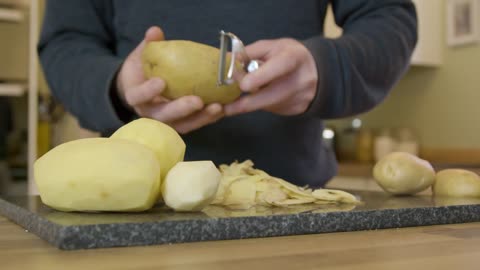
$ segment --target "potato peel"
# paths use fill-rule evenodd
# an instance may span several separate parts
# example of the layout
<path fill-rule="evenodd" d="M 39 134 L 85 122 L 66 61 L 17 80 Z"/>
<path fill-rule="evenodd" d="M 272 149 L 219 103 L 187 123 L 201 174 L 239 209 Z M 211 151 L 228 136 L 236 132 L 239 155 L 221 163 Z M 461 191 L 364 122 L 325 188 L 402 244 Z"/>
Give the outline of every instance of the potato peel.
<path fill-rule="evenodd" d="M 259 169 L 253 168 L 254 164 L 250 159 L 240 163 L 236 161 L 229 165 L 225 164 L 220 165 L 219 168 L 222 175 L 222 179 L 215 200 L 211 203 L 214 205 L 222 205 L 232 209 L 249 209 L 255 205 L 286 207 L 295 205 L 314 204 L 358 204 L 360 201 L 353 195 L 345 191 L 329 189 L 319 189 L 313 190 L 307 187 L 300 187 L 295 185 L 280 178 L 274 177 Z"/>
<path fill-rule="evenodd" d="M 342 191 L 338 190 L 326 189 L 318 189 L 312 192 L 312 196 L 318 199 L 318 200 L 333 201 L 348 203 L 354 203 L 358 201 L 355 196 L 349 193 Z"/>

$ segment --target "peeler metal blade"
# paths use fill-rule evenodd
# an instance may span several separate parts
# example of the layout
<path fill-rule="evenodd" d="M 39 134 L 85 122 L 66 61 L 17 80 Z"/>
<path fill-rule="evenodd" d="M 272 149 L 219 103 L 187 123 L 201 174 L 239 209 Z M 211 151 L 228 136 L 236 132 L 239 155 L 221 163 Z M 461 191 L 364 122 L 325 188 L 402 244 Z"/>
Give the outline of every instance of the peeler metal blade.
<path fill-rule="evenodd" d="M 228 38 L 226 34 L 222 29 L 220 32 L 220 57 L 218 65 L 217 82 L 217 86 L 219 86 L 227 84 L 225 78 L 226 60 L 228 48 Z"/>
<path fill-rule="evenodd" d="M 217 80 L 217 86 L 233 84 L 234 82 L 233 76 L 234 72 L 239 72 L 239 70 L 235 70 L 235 63 L 240 63 L 242 67 L 241 72 L 251 72 L 257 70 L 259 67 L 259 61 L 255 60 L 251 60 L 246 53 L 245 48 L 242 41 L 238 37 L 232 33 L 221 30 L 220 33 L 220 55 L 218 67 Z M 227 56 L 229 47 L 231 47 L 230 62 L 228 66 L 228 71 L 226 71 L 227 63 L 228 59 Z"/>

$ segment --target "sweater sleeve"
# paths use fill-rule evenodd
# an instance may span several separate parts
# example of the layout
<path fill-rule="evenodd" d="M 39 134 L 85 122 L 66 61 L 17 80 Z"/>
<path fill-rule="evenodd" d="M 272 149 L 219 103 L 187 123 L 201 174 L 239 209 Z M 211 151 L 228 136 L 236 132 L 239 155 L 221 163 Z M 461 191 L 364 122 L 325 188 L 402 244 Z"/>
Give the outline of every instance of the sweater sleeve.
<path fill-rule="evenodd" d="M 123 60 L 115 55 L 115 42 L 111 23 L 113 15 L 110 1 L 80 0 L 65 1 L 61 0 L 48 0 L 46 7 L 46 11 L 38 48 L 41 63 L 53 96 L 63 104 L 70 113 L 77 117 L 81 126 L 85 128 L 106 133 L 113 131 L 125 123 L 120 117 L 125 114 L 125 109 L 119 105 L 111 86 L 117 72 Z"/>
<path fill-rule="evenodd" d="M 306 114 L 325 119 L 330 119 L 350 116 L 368 111 L 381 102 L 406 71 L 409 66 L 410 58 L 417 41 L 417 23 L 416 12 L 413 2 L 405 0 L 384 0 L 356 1 L 332 0 L 332 6 L 336 24 L 343 28 L 343 35 L 335 40 L 317 36 L 304 41 L 305 46 L 310 50 L 316 62 L 318 73 L 318 84 L 317 93 Z"/>

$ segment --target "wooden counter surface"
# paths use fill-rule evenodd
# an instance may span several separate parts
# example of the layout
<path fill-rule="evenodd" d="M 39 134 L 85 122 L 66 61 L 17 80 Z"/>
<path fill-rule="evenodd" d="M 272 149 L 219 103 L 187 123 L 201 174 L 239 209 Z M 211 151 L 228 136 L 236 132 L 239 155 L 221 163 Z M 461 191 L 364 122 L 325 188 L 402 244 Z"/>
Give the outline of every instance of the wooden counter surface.
<path fill-rule="evenodd" d="M 19 226 L 0 216 L 0 270 L 15 269 L 76 269 L 87 270 L 94 269 L 111 270 L 134 269 L 206 269 L 210 270 L 221 269 L 236 270 L 267 269 L 360 269 L 373 270 L 378 269 L 421 270 L 436 269 L 479 269 L 480 253 L 480 223 L 419 227 L 395 229 L 283 237 L 195 243 L 142 247 L 119 248 L 73 251 L 64 251 L 58 250 L 36 236 L 25 231 Z"/>

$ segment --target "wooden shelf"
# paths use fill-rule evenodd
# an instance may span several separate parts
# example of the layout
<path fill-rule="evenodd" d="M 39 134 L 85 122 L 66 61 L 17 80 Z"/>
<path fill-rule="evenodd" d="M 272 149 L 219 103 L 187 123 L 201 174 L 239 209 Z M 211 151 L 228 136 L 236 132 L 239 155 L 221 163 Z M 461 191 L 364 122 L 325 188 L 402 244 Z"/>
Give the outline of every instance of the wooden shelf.
<path fill-rule="evenodd" d="M 24 14 L 21 10 L 14 8 L 12 8 L 0 7 L 0 21 L 7 22 L 13 22 L 17 23 L 18 22 L 22 22 L 25 18 Z"/>
<path fill-rule="evenodd" d="M 27 89 L 26 85 L 18 83 L 0 83 L 0 96 L 9 96 L 18 97 L 22 96 L 26 93 Z"/>

